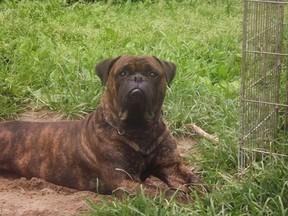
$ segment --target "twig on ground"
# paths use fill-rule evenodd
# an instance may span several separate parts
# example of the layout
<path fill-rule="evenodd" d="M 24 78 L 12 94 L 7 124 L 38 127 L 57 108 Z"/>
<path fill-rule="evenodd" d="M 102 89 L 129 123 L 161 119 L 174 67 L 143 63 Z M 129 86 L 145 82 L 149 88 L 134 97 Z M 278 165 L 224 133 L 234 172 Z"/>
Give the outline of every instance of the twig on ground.
<path fill-rule="evenodd" d="M 206 132 L 202 129 L 196 125 L 194 124 L 188 124 L 186 127 L 191 130 L 192 130 L 198 134 L 199 136 L 204 138 L 216 144 L 220 143 L 219 142 L 219 138 L 215 135 L 212 135 Z"/>

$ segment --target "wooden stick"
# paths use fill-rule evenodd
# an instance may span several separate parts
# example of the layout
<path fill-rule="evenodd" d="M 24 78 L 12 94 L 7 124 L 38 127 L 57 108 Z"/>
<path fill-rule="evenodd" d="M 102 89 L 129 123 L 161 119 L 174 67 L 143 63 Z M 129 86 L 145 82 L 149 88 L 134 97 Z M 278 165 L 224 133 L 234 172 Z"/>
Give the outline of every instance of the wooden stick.
<path fill-rule="evenodd" d="M 188 124 L 187 127 L 188 129 L 192 129 L 195 132 L 200 136 L 216 144 L 220 143 L 219 142 L 219 138 L 217 136 L 213 135 L 210 134 L 206 132 L 202 129 L 194 124 Z"/>

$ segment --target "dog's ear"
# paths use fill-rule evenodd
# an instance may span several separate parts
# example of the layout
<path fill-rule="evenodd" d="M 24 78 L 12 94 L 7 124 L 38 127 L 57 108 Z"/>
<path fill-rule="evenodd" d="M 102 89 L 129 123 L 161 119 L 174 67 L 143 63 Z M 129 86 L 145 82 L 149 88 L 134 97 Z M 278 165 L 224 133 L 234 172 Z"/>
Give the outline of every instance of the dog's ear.
<path fill-rule="evenodd" d="M 104 85 L 107 83 L 108 79 L 109 73 L 111 69 L 114 64 L 121 56 L 119 56 L 115 58 L 109 58 L 102 61 L 96 65 L 96 72 L 99 77 L 103 86 Z"/>
<path fill-rule="evenodd" d="M 165 72 L 166 80 L 168 84 L 168 86 L 170 85 L 175 76 L 176 72 L 176 65 L 174 63 L 158 59 L 157 57 L 153 56 L 160 64 L 163 68 Z"/>

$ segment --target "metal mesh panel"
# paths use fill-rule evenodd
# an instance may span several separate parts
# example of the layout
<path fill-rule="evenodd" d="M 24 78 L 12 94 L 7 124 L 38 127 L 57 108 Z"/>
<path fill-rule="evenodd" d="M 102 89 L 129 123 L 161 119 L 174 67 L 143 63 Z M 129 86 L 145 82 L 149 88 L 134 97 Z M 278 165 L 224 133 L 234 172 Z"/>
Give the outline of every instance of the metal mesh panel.
<path fill-rule="evenodd" d="M 239 161 L 239 169 L 245 167 L 255 160 L 263 160 L 263 158 L 270 158 L 276 155 L 281 155 L 286 157 L 288 154 L 288 43 L 287 12 L 288 0 L 244 0 L 243 39 L 241 90 L 240 121 Z"/>

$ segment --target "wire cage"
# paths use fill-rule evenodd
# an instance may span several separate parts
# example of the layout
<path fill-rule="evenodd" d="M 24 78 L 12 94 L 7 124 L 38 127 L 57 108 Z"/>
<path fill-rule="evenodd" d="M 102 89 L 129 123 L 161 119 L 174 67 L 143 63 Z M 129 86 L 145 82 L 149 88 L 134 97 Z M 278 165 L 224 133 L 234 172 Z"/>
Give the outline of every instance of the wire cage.
<path fill-rule="evenodd" d="M 252 162 L 262 160 L 269 160 L 275 156 L 279 156 L 288 157 L 288 27 L 287 22 L 288 16 L 287 12 L 288 0 L 244 0 L 243 39 L 241 84 L 240 103 L 240 120 L 239 155 L 238 167 L 241 169 L 248 167 Z"/>

